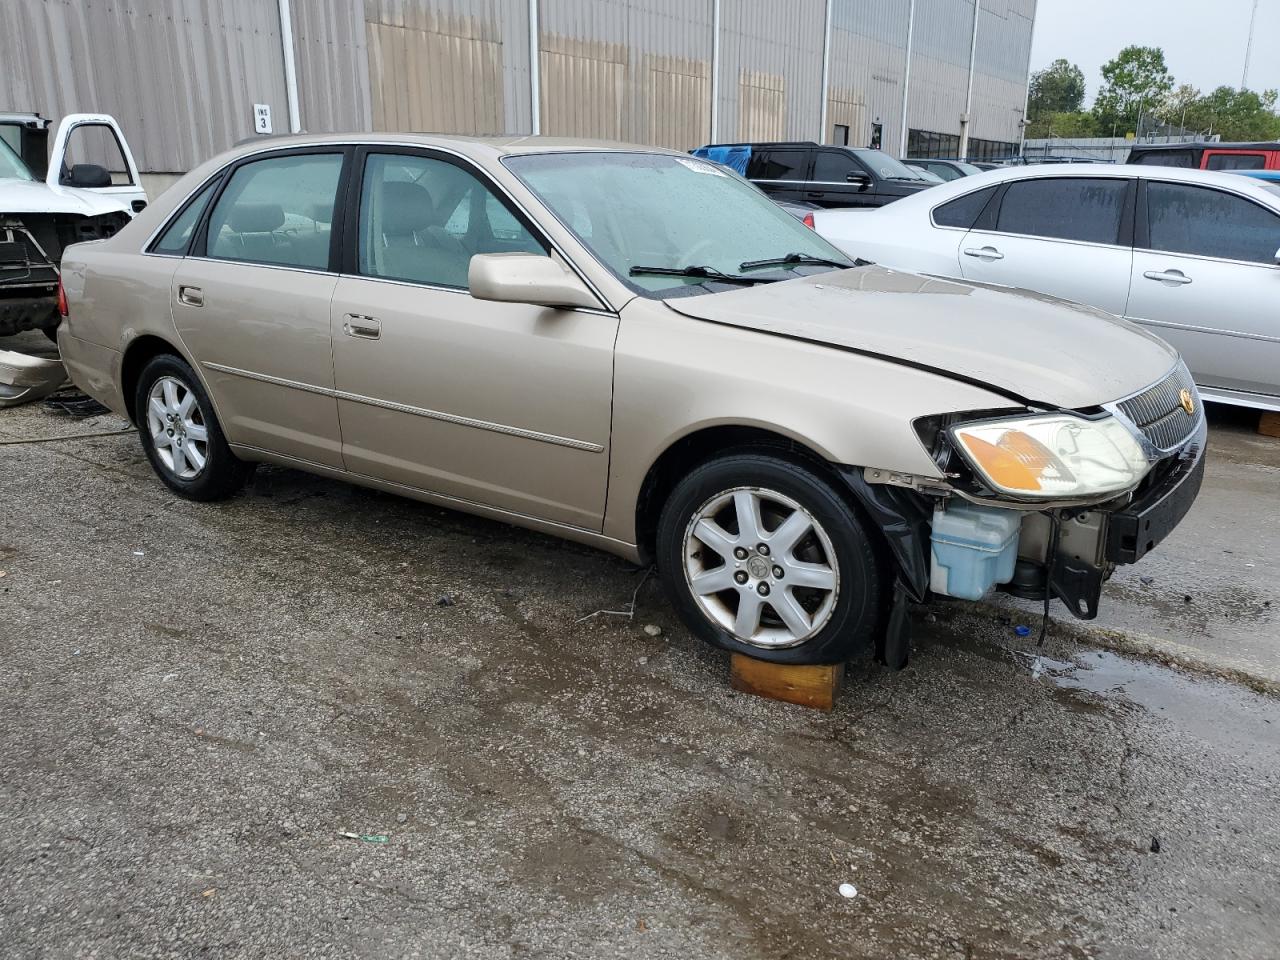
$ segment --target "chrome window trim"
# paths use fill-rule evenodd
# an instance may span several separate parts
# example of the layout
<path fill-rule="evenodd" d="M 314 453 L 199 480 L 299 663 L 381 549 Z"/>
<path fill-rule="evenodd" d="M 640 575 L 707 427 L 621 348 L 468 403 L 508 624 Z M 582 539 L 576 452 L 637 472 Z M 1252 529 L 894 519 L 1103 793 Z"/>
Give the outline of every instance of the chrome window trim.
<path fill-rule="evenodd" d="M 603 453 L 605 448 L 602 444 L 527 429 L 374 398 L 354 393 L 255 372 L 215 362 L 203 361 L 201 366 L 215 371 L 340 400 L 358 403 L 444 422 L 556 445 L 591 453 Z"/>
<path fill-rule="evenodd" d="M 379 277 L 361 274 L 341 272 L 335 275 L 340 279 L 375 282 L 411 288 L 417 290 L 428 290 L 444 293 L 459 294 L 474 298 L 469 289 L 389 277 Z M 575 307 L 545 308 L 604 316 L 617 319 L 619 315 L 617 311 L 576 306 Z M 538 306 L 533 304 L 523 304 L 527 306 Z"/>

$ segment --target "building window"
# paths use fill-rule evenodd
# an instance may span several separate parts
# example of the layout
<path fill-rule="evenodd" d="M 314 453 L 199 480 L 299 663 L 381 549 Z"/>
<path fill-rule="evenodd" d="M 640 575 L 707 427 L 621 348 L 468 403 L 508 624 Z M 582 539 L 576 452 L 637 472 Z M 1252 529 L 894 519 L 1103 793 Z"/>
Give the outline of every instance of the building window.
<path fill-rule="evenodd" d="M 1018 156 L 1018 144 L 1014 142 L 987 140 L 976 138 L 970 138 L 969 142 L 967 160 L 1006 160 Z"/>
<path fill-rule="evenodd" d="M 916 159 L 949 159 L 958 157 L 959 139 L 957 135 L 914 129 L 909 129 L 908 134 L 907 158 Z"/>

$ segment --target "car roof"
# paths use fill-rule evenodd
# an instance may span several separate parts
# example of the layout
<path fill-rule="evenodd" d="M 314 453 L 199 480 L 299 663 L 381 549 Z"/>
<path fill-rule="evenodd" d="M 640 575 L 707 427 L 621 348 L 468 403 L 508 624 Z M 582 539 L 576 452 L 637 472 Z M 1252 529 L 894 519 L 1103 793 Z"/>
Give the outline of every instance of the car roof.
<path fill-rule="evenodd" d="M 1251 142 L 1227 142 L 1196 141 L 1192 142 L 1153 144 L 1135 144 L 1130 151 L 1157 152 L 1191 149 L 1206 150 L 1236 150 L 1249 149 L 1276 150 L 1280 149 L 1280 142 L 1273 141 Z"/>
<path fill-rule="evenodd" d="M 474 156 L 484 155 L 490 158 L 513 155 L 554 152 L 582 152 L 601 151 L 638 152 L 687 156 L 682 152 L 665 148 L 598 139 L 540 136 L 473 136 L 446 134 L 400 132 L 354 133 L 305 134 L 251 138 L 237 144 L 226 156 L 231 156 L 299 146 L 336 145 L 364 143 L 434 147 Z"/>
<path fill-rule="evenodd" d="M 1149 165 L 1127 164 L 1063 163 L 1059 164 L 1007 166 L 951 181 L 898 200 L 873 212 L 892 212 L 896 209 L 905 212 L 921 205 L 931 208 L 950 199 L 987 187 L 1020 180 L 1073 177 L 1102 178 L 1136 178 L 1217 186 L 1264 201 L 1274 208 L 1277 204 L 1276 194 L 1267 188 L 1263 179 L 1240 176 L 1236 173 Z"/>

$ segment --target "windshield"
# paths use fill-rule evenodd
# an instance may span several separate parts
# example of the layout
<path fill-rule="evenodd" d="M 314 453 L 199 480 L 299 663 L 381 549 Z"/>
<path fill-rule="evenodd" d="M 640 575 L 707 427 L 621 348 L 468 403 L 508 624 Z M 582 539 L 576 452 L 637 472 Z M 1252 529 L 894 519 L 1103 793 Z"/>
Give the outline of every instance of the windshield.
<path fill-rule="evenodd" d="M 627 285 L 642 295 L 658 298 L 679 293 L 697 294 L 724 289 L 725 282 L 747 283 L 764 282 L 833 269 L 829 264 L 804 261 L 833 261 L 841 267 L 853 266 L 848 258 L 742 178 L 713 163 L 689 157 L 660 154 L 591 151 L 507 157 L 503 162 L 592 253 Z M 690 268 L 701 268 L 687 277 L 669 275 Z"/>
<path fill-rule="evenodd" d="M 34 178 L 24 163 L 18 155 L 2 137 L 0 137 L 0 179 L 14 179 L 30 181 Z"/>
<path fill-rule="evenodd" d="M 856 149 L 852 151 L 864 164 L 868 166 L 879 176 L 884 179 L 925 180 L 922 175 L 895 158 L 877 150 L 865 149 Z"/>

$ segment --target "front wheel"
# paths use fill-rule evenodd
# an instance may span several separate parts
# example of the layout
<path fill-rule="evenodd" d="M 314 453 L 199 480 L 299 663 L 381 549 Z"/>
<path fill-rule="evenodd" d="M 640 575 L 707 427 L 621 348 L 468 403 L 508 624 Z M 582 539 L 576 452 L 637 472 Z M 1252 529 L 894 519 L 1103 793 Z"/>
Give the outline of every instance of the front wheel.
<path fill-rule="evenodd" d="M 876 545 L 855 509 L 823 475 L 806 465 L 763 453 L 730 454 L 697 467 L 675 487 L 660 516 L 658 536 L 659 570 L 668 592 L 687 625 L 700 637 L 720 647 L 764 660 L 788 663 L 835 663 L 867 651 L 879 626 L 883 581 Z"/>
<path fill-rule="evenodd" d="M 201 501 L 225 499 L 241 489 L 253 468 L 233 455 L 226 441 L 204 388 L 189 366 L 177 356 L 161 355 L 148 362 L 140 375 L 135 396 L 136 419 L 143 448 L 155 471 L 167 486 L 185 498 Z"/>

